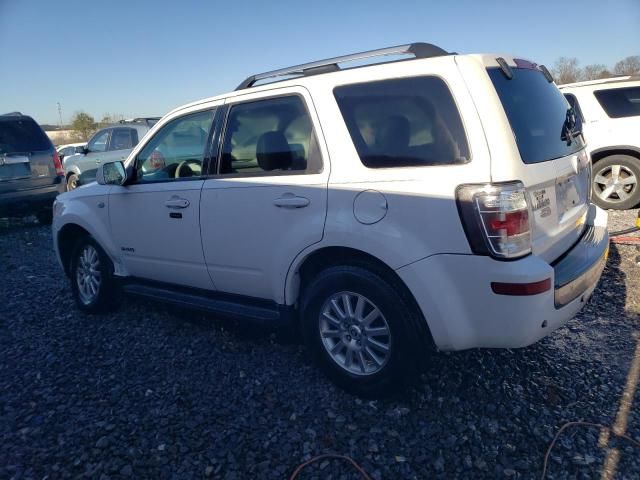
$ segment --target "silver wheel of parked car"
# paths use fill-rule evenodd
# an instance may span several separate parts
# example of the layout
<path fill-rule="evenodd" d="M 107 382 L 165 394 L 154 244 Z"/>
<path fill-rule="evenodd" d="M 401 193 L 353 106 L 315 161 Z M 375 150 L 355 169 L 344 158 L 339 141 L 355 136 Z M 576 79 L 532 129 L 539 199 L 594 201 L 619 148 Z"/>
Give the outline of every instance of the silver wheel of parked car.
<path fill-rule="evenodd" d="M 598 171 L 594 176 L 594 193 L 603 201 L 615 203 L 623 202 L 630 198 L 634 191 L 638 186 L 638 179 L 632 170 L 624 165 L 615 164 L 615 165 L 606 166 Z"/>
<path fill-rule="evenodd" d="M 70 174 L 67 178 L 66 186 L 66 190 L 69 191 L 73 190 L 73 189 L 77 188 L 78 184 L 78 176 L 75 174 Z"/>
<path fill-rule="evenodd" d="M 323 345 L 332 359 L 342 368 L 355 375 L 369 375 L 374 374 L 382 369 L 390 357 L 392 345 L 390 328 L 383 314 L 374 303 L 362 295 L 347 291 L 343 291 L 334 294 L 324 303 L 320 311 L 319 327 Z"/>
<path fill-rule="evenodd" d="M 76 279 L 79 298 L 86 306 L 95 302 L 99 294 L 102 281 L 102 276 L 100 270 L 100 259 L 97 251 L 94 246 L 90 244 L 86 244 L 80 252 L 76 272 Z"/>

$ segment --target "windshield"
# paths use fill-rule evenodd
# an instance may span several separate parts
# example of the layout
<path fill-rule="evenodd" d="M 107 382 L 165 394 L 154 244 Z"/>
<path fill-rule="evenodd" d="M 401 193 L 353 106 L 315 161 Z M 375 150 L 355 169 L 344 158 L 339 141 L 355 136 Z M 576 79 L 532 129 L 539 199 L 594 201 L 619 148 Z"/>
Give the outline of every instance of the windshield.
<path fill-rule="evenodd" d="M 515 137 L 522 160 L 527 164 L 542 162 L 566 156 L 574 153 L 585 147 L 582 137 L 576 133 L 574 122 L 567 120 L 572 116 L 567 114 L 570 107 L 563 95 L 553 83 L 549 83 L 540 70 L 527 68 L 512 68 L 513 77 L 510 81 L 498 67 L 487 69 L 489 75 L 502 103 Z M 567 130 L 575 130 L 567 135 Z"/>

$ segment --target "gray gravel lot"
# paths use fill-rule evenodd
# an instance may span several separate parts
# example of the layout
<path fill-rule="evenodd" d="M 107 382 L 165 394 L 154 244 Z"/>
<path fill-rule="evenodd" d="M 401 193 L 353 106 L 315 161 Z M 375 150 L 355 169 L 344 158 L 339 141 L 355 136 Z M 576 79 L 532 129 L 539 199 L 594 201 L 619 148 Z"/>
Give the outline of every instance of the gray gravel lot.
<path fill-rule="evenodd" d="M 0 223 L 0 478 L 160 478 L 287 479 L 299 463 L 321 453 L 336 453 L 351 456 L 375 479 L 420 478 L 540 478 L 544 454 L 557 429 L 566 422 L 578 420 L 614 425 L 634 355 L 640 362 L 640 268 L 635 263 L 636 247 L 612 244 L 608 267 L 591 303 L 565 327 L 527 349 L 472 351 L 435 355 L 432 368 L 421 379 L 417 387 L 398 398 L 382 401 L 359 400 L 337 389 L 317 372 L 296 340 L 265 328 L 219 320 L 191 312 L 182 312 L 129 298 L 114 315 L 84 316 L 74 308 L 67 282 L 55 260 L 49 229 L 27 222 Z M 599 478 L 607 454 L 615 447 L 620 454 L 616 478 L 640 478 L 640 450 L 612 437 L 606 449 L 598 447 L 598 430 L 579 428 L 564 432 L 552 454 L 547 478 Z M 359 479 L 346 463 L 325 460 L 303 471 L 301 479 Z M 628 411 L 626 433 L 640 439 L 640 395 L 627 387 L 627 400 L 636 401 Z M 615 230 L 632 225 L 634 212 L 613 213 L 610 223 Z"/>

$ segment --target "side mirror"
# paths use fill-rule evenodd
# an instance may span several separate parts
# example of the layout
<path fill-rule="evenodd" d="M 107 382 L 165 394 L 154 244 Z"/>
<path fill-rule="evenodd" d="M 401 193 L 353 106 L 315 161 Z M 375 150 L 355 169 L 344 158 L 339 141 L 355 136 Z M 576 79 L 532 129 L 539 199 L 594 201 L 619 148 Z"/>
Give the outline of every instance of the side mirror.
<path fill-rule="evenodd" d="M 96 182 L 102 185 L 124 185 L 127 179 L 127 176 L 125 168 L 122 162 L 118 161 L 117 162 L 105 163 L 100 167 L 98 169 L 96 173 Z"/>
<path fill-rule="evenodd" d="M 79 147 L 81 148 L 80 152 L 85 155 L 89 153 L 91 151 L 85 146 L 83 147 Z"/>

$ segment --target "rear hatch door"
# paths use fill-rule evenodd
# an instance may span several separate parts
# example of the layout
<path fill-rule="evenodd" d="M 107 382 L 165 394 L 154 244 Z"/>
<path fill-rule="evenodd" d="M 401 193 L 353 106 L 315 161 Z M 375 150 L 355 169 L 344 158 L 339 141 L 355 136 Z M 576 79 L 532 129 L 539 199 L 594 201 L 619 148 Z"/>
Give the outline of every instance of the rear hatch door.
<path fill-rule="evenodd" d="M 531 62 L 509 59 L 511 79 L 499 66 L 486 68 L 496 90 L 514 136 L 520 158 L 492 158 L 492 182 L 519 180 L 523 182 L 527 190 L 532 232 L 532 252 L 550 262 L 555 260 L 570 248 L 579 238 L 583 230 L 590 196 L 590 166 L 583 139 L 579 133 L 580 123 L 572 115 L 569 104 L 553 82 L 549 82 L 541 70 Z"/>
<path fill-rule="evenodd" d="M 0 194 L 15 192 L 37 188 L 52 184 L 56 178 L 56 173 L 53 158 L 54 149 L 51 142 L 34 120 L 28 117 L 7 115 L 0 117 Z"/>

